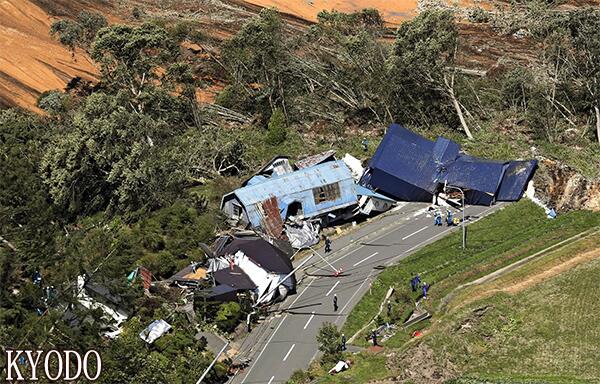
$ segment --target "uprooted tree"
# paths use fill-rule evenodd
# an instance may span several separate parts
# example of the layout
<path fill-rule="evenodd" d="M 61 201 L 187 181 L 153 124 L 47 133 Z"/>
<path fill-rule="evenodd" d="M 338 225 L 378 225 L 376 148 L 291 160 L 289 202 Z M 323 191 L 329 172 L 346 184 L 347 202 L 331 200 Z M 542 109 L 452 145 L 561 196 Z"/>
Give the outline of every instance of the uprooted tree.
<path fill-rule="evenodd" d="M 412 111 L 416 108 L 421 115 L 433 112 L 432 108 L 443 109 L 445 103 L 449 100 L 457 115 L 464 131 L 469 139 L 474 139 L 466 122 L 463 112 L 463 108 L 457 97 L 455 87 L 455 80 L 457 73 L 455 62 L 458 41 L 458 32 L 453 13 L 448 10 L 428 10 L 413 19 L 402 24 L 398 30 L 392 59 L 395 73 L 394 79 L 397 85 L 415 105 L 405 110 Z M 413 84 L 421 84 L 415 88 Z M 429 120 L 425 115 L 425 121 Z"/>

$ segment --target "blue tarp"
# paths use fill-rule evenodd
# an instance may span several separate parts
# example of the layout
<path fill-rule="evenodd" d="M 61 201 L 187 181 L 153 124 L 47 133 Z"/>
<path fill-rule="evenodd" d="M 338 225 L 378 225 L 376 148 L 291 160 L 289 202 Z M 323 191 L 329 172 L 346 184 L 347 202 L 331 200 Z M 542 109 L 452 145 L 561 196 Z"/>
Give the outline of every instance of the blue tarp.
<path fill-rule="evenodd" d="M 520 198 L 537 165 L 535 160 L 525 161 L 500 162 L 473 157 L 460 153 L 460 145 L 446 138 L 439 137 L 435 142 L 426 139 L 397 124 L 393 124 L 388 130 L 361 180 L 362 185 L 399 200 L 412 201 L 431 201 L 434 193 L 439 192 L 445 183 L 464 189 L 467 203 L 479 205 L 489 205 L 496 201 L 514 201 Z"/>

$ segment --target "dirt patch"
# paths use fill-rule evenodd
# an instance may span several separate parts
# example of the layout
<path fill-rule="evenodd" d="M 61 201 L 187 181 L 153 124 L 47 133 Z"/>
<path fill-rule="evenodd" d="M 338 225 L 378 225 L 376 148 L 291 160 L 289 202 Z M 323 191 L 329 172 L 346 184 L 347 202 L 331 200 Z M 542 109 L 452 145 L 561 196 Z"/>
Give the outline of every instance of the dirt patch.
<path fill-rule="evenodd" d="M 46 11 L 29 0 L 2 0 L 0 4 L 0 70 L 2 74 L 0 78 L 0 103 L 12 106 L 18 106 L 37 111 L 35 104 L 38 96 L 44 91 L 56 89 L 63 89 L 72 78 L 78 76 L 88 80 L 92 80 L 97 70 L 87 55 L 81 50 L 77 50 L 73 58 L 69 50 L 62 46 L 49 36 L 49 29 L 53 20 Z"/>
<path fill-rule="evenodd" d="M 539 170 L 534 177 L 534 183 L 536 187 L 536 193 L 547 205 L 555 207 L 558 212 L 583 209 L 585 210 L 600 211 L 600 180 L 596 179 L 592 180 L 585 177 L 572 168 L 566 165 L 556 161 L 548 159 L 542 159 Z"/>
<path fill-rule="evenodd" d="M 400 370 L 400 374 L 393 378 L 372 382 L 377 384 L 400 383 L 442 383 L 456 376 L 457 371 L 455 366 L 449 361 L 441 356 L 436 355 L 432 349 L 426 343 L 421 343 L 416 346 L 401 354 L 392 354 L 388 355 L 387 366 L 391 371 L 396 371 Z"/>
<path fill-rule="evenodd" d="M 555 265 L 550 268 L 538 273 L 529 276 L 523 280 L 516 282 L 509 282 L 507 286 L 490 288 L 476 292 L 465 301 L 461 303 L 461 306 L 469 305 L 468 304 L 501 292 L 512 294 L 518 293 L 528 288 L 539 284 L 551 278 L 587 262 L 600 258 L 600 249 L 596 249 L 578 255 L 566 261 Z"/>

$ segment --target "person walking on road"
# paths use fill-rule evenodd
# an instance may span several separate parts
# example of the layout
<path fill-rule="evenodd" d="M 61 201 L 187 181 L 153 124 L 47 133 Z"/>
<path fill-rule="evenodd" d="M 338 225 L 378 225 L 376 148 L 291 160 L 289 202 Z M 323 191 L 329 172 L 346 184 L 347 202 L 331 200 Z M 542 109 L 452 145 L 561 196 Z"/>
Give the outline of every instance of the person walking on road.
<path fill-rule="evenodd" d="M 337 312 L 338 310 L 338 299 L 336 294 L 334 294 L 333 299 L 333 304 L 334 312 Z"/>
<path fill-rule="evenodd" d="M 346 351 L 346 340 L 347 342 L 345 334 L 342 334 L 341 339 L 341 349 L 342 351 Z"/>
<path fill-rule="evenodd" d="M 332 244 L 331 240 L 327 237 L 325 239 L 325 253 L 327 253 L 331 252 L 331 244 Z"/>

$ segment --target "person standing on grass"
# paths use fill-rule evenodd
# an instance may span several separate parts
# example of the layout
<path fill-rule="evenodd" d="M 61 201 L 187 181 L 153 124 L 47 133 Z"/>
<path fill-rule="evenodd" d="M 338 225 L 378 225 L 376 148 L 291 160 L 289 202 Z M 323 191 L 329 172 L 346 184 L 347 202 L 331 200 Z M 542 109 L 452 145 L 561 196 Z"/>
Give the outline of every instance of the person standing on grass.
<path fill-rule="evenodd" d="M 377 334 L 376 330 L 373 330 L 371 336 L 372 341 L 373 345 L 373 346 L 377 346 L 378 345 L 377 342 Z"/>
<path fill-rule="evenodd" d="M 334 312 L 337 312 L 338 310 L 338 299 L 336 294 L 334 294 L 333 299 L 333 304 Z"/>
<path fill-rule="evenodd" d="M 342 351 L 346 351 L 346 340 L 347 342 L 345 334 L 342 334 L 341 339 L 341 349 Z"/>
<path fill-rule="evenodd" d="M 423 283 L 422 291 L 423 293 L 423 299 L 427 299 L 427 296 L 428 290 L 430 287 L 430 285 L 425 282 L 426 283 Z"/>
<path fill-rule="evenodd" d="M 391 314 L 392 309 L 392 305 L 390 300 L 388 300 L 387 303 L 387 315 L 390 316 Z"/>

